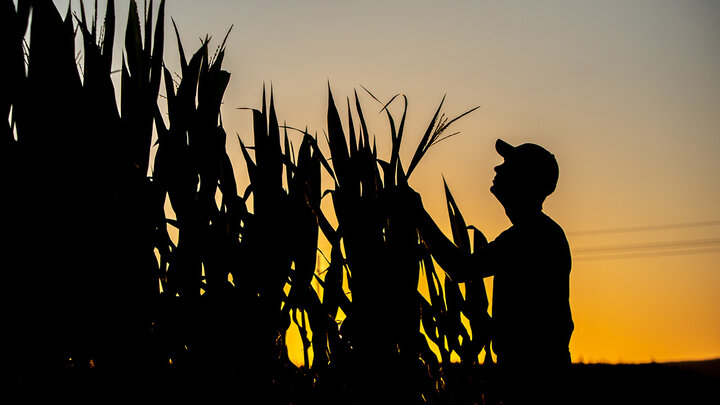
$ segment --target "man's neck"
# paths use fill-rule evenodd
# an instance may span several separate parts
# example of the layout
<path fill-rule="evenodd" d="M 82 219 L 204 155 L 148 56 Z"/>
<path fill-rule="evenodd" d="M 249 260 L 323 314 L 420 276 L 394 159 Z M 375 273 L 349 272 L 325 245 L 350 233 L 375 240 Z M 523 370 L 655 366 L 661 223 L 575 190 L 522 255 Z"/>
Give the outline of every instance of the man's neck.
<path fill-rule="evenodd" d="M 509 206 L 505 207 L 506 214 L 514 226 L 515 225 L 520 225 L 524 223 L 530 222 L 544 215 L 542 211 L 542 206 L 537 206 L 533 205 L 529 206 L 518 205 L 516 206 Z"/>

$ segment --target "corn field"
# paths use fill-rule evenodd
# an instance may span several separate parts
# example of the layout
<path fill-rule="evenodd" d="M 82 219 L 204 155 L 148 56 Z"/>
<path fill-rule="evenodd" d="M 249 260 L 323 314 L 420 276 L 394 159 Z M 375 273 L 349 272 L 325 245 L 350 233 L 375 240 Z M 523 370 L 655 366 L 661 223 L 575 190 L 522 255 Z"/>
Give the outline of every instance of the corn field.
<path fill-rule="evenodd" d="M 379 156 L 356 92 L 341 115 L 329 87 L 325 137 L 279 124 L 273 92 L 263 90 L 259 107 L 235 113 L 253 115 L 253 145 L 240 141 L 242 156 L 228 156 L 220 109 L 231 74 L 222 69 L 226 41 L 213 50 L 208 37 L 194 53 L 185 53 L 179 30 L 175 25 L 181 72 L 172 72 L 164 65 L 165 17 L 163 0 L 153 16 L 153 3 L 141 8 L 131 0 L 125 32 L 119 91 L 113 83 L 112 58 L 116 26 L 114 1 L 108 1 L 106 16 L 100 18 L 81 3 L 81 13 L 60 13 L 51 0 L 21 1 L 2 0 L 0 15 L 2 67 L 2 178 L 4 187 L 3 240 L 5 374 L 19 392 L 32 392 L 37 386 L 95 388 L 142 387 L 160 398 L 181 397 L 187 392 L 206 397 L 231 393 L 241 398 L 264 398 L 263 403 L 491 403 L 492 384 L 478 370 L 491 362 L 488 302 L 483 282 L 459 284 L 444 276 L 396 197 L 409 188 L 408 179 L 432 145 L 447 138 L 447 128 L 471 110 L 452 119 L 443 115 L 441 102 L 407 167 L 400 159 L 408 101 L 401 95 L 376 105 L 387 118 L 392 149 L 389 158 Z M 466 224 L 448 187 L 444 186 L 455 245 L 469 252 L 486 242 L 483 234 Z M 300 332 L 305 359 L 300 368 L 289 361 L 287 339 L 291 326 Z M 234 170 L 246 169 L 250 184 L 239 189 Z M 404 103 L 398 120 L 388 106 Z M 321 237 L 329 242 L 330 251 L 318 253 Z M 419 293 L 418 284 L 427 285 L 427 295 Z M 450 364 L 453 352 L 461 363 Z M 329 198 L 332 209 L 320 207 Z"/>

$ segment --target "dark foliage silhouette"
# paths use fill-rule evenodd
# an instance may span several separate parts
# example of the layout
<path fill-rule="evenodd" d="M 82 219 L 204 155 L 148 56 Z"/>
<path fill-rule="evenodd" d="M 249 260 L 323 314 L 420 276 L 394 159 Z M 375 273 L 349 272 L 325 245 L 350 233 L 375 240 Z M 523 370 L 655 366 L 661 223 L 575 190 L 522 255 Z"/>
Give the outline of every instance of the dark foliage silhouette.
<path fill-rule="evenodd" d="M 174 25 L 181 69 L 176 76 L 164 65 L 165 2 L 139 10 L 135 0 L 130 2 L 120 75 L 119 104 L 112 76 L 115 23 L 115 1 L 109 0 L 102 24 L 81 5 L 81 13 L 61 15 L 50 0 L 3 2 L 0 15 L 3 89 L 0 107 L 4 115 L 0 153 L 7 206 L 3 220 L 7 352 L 6 373 L 18 392 L 37 393 L 35 387 L 101 392 L 150 393 L 164 399 L 192 394 L 207 399 L 220 396 L 259 397 L 270 403 L 493 403 L 492 332 L 484 281 L 456 276 L 472 271 L 469 263 L 445 263 L 426 235 L 419 235 L 416 214 L 406 206 L 410 176 L 430 147 L 453 135 L 445 131 L 474 108 L 451 119 L 441 113 L 441 101 L 406 170 L 400 158 L 408 99 L 397 95 L 384 104 L 371 95 L 387 118 L 391 151 L 388 159 L 379 156 L 357 93 L 347 101 L 347 119 L 344 124 L 328 86 L 327 133 L 322 146 L 315 135 L 279 124 L 272 88 L 268 99 L 263 87 L 261 106 L 233 112 L 253 116 L 253 146 L 240 140 L 242 162 L 232 162 L 219 110 L 231 75 L 222 69 L 227 36 L 213 53 L 207 37 L 187 60 L 178 27 Z M 474 258 L 490 246 L 480 231 L 467 225 L 448 186 L 444 184 L 454 250 Z M 287 332 L 294 323 L 303 340 L 304 364 L 299 369 L 288 359 Z M 245 165 L 250 182 L 244 190 L 238 189 L 234 170 Z M 317 259 L 321 236 L 331 243 L 330 255 Z M 390 112 L 391 104 L 404 101 L 400 120 Z M 417 289 L 421 278 L 428 287 L 428 300 Z M 323 191 L 322 176 L 329 176 L 333 187 Z M 321 209 L 322 199 L 329 199 L 333 209 Z M 450 364 L 454 352 L 462 362 Z"/>

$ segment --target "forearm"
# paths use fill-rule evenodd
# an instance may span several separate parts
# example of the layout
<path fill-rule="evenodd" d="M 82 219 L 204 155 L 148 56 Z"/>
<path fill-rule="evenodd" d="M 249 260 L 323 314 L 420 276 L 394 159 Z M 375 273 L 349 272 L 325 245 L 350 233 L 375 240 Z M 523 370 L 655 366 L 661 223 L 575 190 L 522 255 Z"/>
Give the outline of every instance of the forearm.
<path fill-rule="evenodd" d="M 423 210 L 419 217 L 418 229 L 424 243 L 429 248 L 430 252 L 437 262 L 448 275 L 456 282 L 464 282 L 469 280 L 472 266 L 471 263 L 472 257 L 459 248 L 448 238 L 443 233 L 435 223 L 427 212 Z"/>

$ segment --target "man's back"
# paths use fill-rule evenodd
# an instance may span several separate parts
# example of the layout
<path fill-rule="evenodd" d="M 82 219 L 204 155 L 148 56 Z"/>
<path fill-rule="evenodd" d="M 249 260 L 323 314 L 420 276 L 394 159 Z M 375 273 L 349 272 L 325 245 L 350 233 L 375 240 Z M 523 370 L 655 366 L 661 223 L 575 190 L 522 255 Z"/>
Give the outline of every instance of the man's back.
<path fill-rule="evenodd" d="M 499 361 L 526 362 L 536 360 L 569 362 L 568 346 L 573 327 L 569 304 L 569 278 L 571 263 L 569 246 L 562 228 L 542 212 L 514 225 L 487 246 L 498 254 L 493 293 L 493 315 L 495 326 L 493 349 L 498 355 Z"/>

